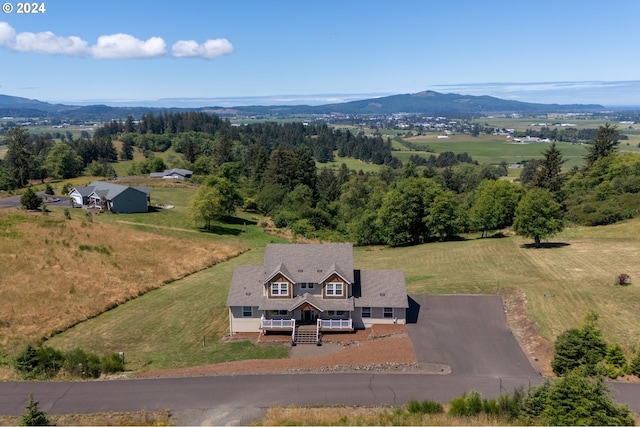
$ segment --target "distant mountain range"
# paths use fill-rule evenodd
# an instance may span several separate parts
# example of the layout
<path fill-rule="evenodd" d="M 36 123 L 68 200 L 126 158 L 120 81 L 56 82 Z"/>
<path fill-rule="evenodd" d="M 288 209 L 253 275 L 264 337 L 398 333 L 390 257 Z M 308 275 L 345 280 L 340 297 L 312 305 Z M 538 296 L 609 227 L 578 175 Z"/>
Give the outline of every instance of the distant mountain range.
<path fill-rule="evenodd" d="M 403 94 L 339 103 L 312 106 L 308 105 L 249 106 L 225 107 L 171 108 L 137 107 L 114 107 L 103 105 L 88 105 L 84 106 L 57 104 L 52 104 L 36 100 L 5 95 L 0 95 L 0 117 L 17 117 L 52 118 L 63 120 L 96 120 L 100 121 L 126 118 L 129 114 L 136 118 L 148 112 L 158 113 L 170 111 L 203 111 L 225 116 L 289 116 L 319 114 L 372 115 L 379 114 L 383 115 L 405 113 L 446 116 L 465 115 L 477 115 L 493 113 L 541 113 L 564 112 L 592 112 L 604 110 L 604 106 L 597 104 L 543 104 L 506 100 L 489 96 L 476 96 L 453 94 L 445 94 L 433 91 L 424 91 L 413 94 Z"/>

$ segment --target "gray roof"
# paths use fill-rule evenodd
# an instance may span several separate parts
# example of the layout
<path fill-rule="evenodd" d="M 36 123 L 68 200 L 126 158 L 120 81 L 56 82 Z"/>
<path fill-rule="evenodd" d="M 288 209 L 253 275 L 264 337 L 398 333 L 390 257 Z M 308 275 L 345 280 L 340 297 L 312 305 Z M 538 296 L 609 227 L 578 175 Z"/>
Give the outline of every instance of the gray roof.
<path fill-rule="evenodd" d="M 74 191 L 78 192 L 81 196 L 86 197 L 90 195 L 93 192 L 94 188 L 93 186 L 79 186 L 71 189 L 70 193 Z"/>
<path fill-rule="evenodd" d="M 150 173 L 150 177 L 155 178 L 161 178 L 167 176 L 173 175 L 177 175 L 185 177 L 189 177 L 193 175 L 193 172 L 190 170 L 182 169 L 178 168 L 174 168 L 170 170 L 166 170 L 163 172 L 152 172 Z"/>
<path fill-rule="evenodd" d="M 360 270 L 361 296 L 356 298 L 355 305 L 358 307 L 403 307 L 408 308 L 408 301 L 405 282 L 404 272 L 401 270 Z"/>
<path fill-rule="evenodd" d="M 339 310 L 352 311 L 354 306 L 389 307 L 408 307 L 404 274 L 403 270 L 371 270 L 353 271 L 352 244 L 270 244 L 266 247 L 264 266 L 239 266 L 235 268 L 226 306 L 256 306 L 263 310 L 289 310 L 300 305 L 306 300 L 321 310 Z M 281 272 L 295 282 L 320 283 L 335 271 L 353 284 L 353 297 L 345 299 L 324 299 L 307 293 L 290 298 L 267 298 L 264 284 L 277 273 Z"/>
<path fill-rule="evenodd" d="M 265 274 L 269 275 L 276 271 L 282 264 L 287 270 L 289 277 L 296 282 L 308 282 L 319 283 L 335 270 L 350 283 L 354 283 L 353 266 L 352 244 L 267 244 L 264 262 Z"/>
<path fill-rule="evenodd" d="M 109 200 L 112 200 L 119 194 L 130 188 L 132 188 L 143 193 L 148 194 L 150 190 L 145 186 L 130 187 L 118 184 L 101 181 L 94 181 L 90 186 L 85 188 L 92 188 L 92 192 L 94 192 L 100 197 L 105 197 Z"/>

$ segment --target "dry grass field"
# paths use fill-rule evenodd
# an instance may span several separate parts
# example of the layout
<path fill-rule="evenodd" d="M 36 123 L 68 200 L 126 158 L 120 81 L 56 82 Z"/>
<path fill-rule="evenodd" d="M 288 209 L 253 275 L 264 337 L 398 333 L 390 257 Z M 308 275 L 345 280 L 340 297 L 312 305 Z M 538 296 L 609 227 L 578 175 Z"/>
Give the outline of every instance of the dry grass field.
<path fill-rule="evenodd" d="M 82 211 L 73 210 L 72 220 L 66 220 L 60 210 L 48 214 L 1 210 L 0 215 L 0 314 L 0 352 L 14 354 L 28 343 L 37 344 L 44 338 L 94 316 L 150 290 L 235 256 L 247 249 L 239 243 L 217 243 L 155 234 L 107 223 L 89 222 Z"/>
<path fill-rule="evenodd" d="M 438 426 L 487 426 L 510 425 L 497 418 L 484 415 L 469 417 L 452 417 L 445 414 L 410 414 L 403 411 L 399 411 L 397 407 L 277 407 L 268 409 L 265 418 L 257 425 L 293 425 L 304 426 L 325 425 L 360 426 L 364 425 L 383 426 L 387 425 L 394 426 L 402 425 L 413 426 L 417 425 Z"/>

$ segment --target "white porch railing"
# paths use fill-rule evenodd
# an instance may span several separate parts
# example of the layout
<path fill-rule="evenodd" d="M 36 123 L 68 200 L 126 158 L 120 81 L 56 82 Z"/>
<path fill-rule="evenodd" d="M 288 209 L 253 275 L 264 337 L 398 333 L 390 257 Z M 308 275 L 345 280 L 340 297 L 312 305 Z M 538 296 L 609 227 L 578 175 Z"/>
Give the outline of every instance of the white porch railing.
<path fill-rule="evenodd" d="M 339 329 L 337 330 L 344 329 L 353 329 L 352 324 L 352 319 L 318 319 L 318 328 L 324 330 Z"/>
<path fill-rule="evenodd" d="M 264 316 L 261 320 L 261 328 L 280 329 L 288 329 L 295 328 L 295 319 L 265 319 Z"/>

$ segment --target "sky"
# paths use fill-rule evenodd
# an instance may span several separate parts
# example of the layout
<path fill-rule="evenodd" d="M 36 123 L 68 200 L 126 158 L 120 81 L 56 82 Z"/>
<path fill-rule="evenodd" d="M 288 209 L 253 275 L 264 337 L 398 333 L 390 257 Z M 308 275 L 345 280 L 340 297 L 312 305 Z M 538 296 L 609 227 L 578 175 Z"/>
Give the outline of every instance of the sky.
<path fill-rule="evenodd" d="M 469 95 L 486 95 L 531 102 L 556 103 L 597 103 L 609 106 L 640 105 L 640 0 L 536 0 L 481 1 L 477 0 L 303 0 L 47 0 L 36 3 L 38 13 L 18 13 L 19 3 L 5 0 L 0 15 L 0 93 L 55 103 L 175 106 L 297 104 L 313 105 L 428 90 Z"/>

